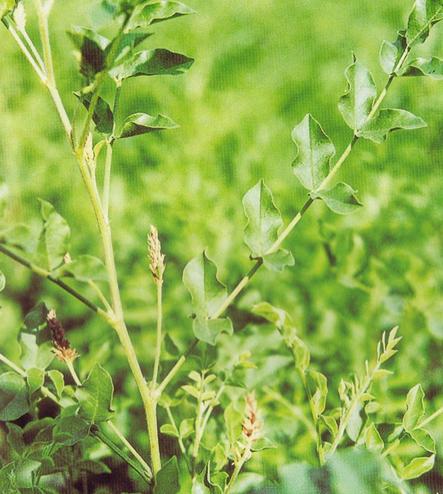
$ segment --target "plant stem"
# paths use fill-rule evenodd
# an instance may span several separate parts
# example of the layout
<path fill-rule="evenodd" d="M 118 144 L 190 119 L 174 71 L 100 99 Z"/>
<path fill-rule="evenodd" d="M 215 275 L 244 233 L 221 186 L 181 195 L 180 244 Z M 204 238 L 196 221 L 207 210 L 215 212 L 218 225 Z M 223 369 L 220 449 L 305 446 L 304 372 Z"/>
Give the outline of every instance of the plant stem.
<path fill-rule="evenodd" d="M 87 120 L 78 147 L 75 152 L 82 177 L 93 208 L 103 245 L 105 262 L 112 299 L 113 317 L 90 303 L 84 297 L 74 294 L 77 298 L 101 315 L 113 326 L 116 331 L 121 343 L 144 404 L 150 441 L 151 453 L 155 473 L 161 468 L 156 415 L 156 399 L 152 395 L 146 383 L 127 329 L 124 321 L 122 304 L 118 284 L 109 219 L 105 216 L 95 182 L 84 159 L 84 146 L 89 133 L 92 117 L 98 98 L 99 89 L 105 78 L 107 71 L 103 71 L 96 77 L 95 90 L 89 109 Z M 39 25 L 47 73 L 47 85 L 61 119 L 70 144 L 74 147 L 71 137 L 72 127 L 57 89 L 54 75 L 48 28 L 47 15 L 42 8 L 41 0 L 35 0 L 39 19 Z M 107 63 L 111 63 L 115 57 L 119 44 L 119 40 L 129 19 L 127 15 L 109 53 Z M 73 295 L 73 290 L 58 280 L 50 279 Z M 47 272 L 40 272 L 41 276 L 51 279 Z M 27 260 L 24 264 L 34 270 Z M 16 256 L 7 255 L 18 260 Z M 29 53 L 25 47 L 25 54 Z M 22 42 L 20 46 L 24 46 Z"/>
<path fill-rule="evenodd" d="M 25 45 L 19 36 L 13 25 L 11 21 L 6 22 L 5 17 L 2 21 L 14 39 L 20 49 L 34 70 L 41 81 L 44 82 L 46 81 L 46 75 L 41 69 Z"/>
<path fill-rule="evenodd" d="M 161 394 L 172 380 L 181 368 L 185 362 L 186 358 L 183 354 L 180 358 L 162 381 L 157 388 L 157 391 Z"/>
<path fill-rule="evenodd" d="M 7 357 L 0 353 L 0 361 L 7 365 L 9 367 L 14 371 L 23 377 L 26 377 L 27 375 L 25 371 L 19 367 L 9 359 Z"/>
<path fill-rule="evenodd" d="M 107 423 L 110 428 L 114 433 L 133 455 L 145 469 L 147 473 L 148 471 L 152 476 L 150 468 L 143 458 L 126 438 L 113 422 L 109 421 Z"/>
<path fill-rule="evenodd" d="M 109 322 L 109 315 L 73 288 L 61 280 L 52 276 L 49 271 L 35 265 L 15 252 L 14 252 L 4 245 L 0 243 L 0 252 L 22 265 L 26 267 L 39 276 L 40 276 L 55 284 L 77 299 L 92 311 L 95 312 L 108 322 Z"/>
<path fill-rule="evenodd" d="M 159 443 L 158 435 L 157 414 L 157 402 L 155 398 L 151 398 L 145 401 L 145 410 L 147 421 L 150 446 L 152 468 L 155 477 L 161 468 L 161 463 Z"/>
<path fill-rule="evenodd" d="M 106 151 L 105 164 L 103 184 L 103 208 L 106 219 L 109 217 L 109 204 L 111 181 L 112 158 L 113 154 L 113 146 L 115 137 L 116 127 L 116 118 L 118 110 L 120 98 L 121 90 L 121 82 L 116 83 L 116 88 L 114 97 L 113 114 L 113 125 L 112 132 L 110 138 L 106 142 Z"/>
<path fill-rule="evenodd" d="M 182 437 L 180 435 L 179 430 L 172 414 L 169 406 L 166 406 L 166 411 L 171 424 L 173 427 L 177 436 L 178 442 L 180 449 L 181 452 L 187 463 L 187 461 L 186 450 L 183 441 Z"/>
<path fill-rule="evenodd" d="M 77 374 L 73 365 L 73 362 L 70 360 L 65 360 L 65 362 L 70 373 L 74 381 L 77 386 L 82 386 L 82 383 L 79 378 Z"/>
<path fill-rule="evenodd" d="M 443 414 L 443 407 L 442 407 L 439 409 L 431 415 L 418 424 L 415 429 L 418 429 L 423 427 L 427 425 L 432 421 L 439 417 L 439 416 Z"/>
<path fill-rule="evenodd" d="M 156 282 L 157 292 L 157 323 L 156 346 L 155 357 L 154 364 L 153 377 L 152 381 L 155 386 L 157 383 L 160 361 L 161 356 L 162 334 L 162 281 Z"/>

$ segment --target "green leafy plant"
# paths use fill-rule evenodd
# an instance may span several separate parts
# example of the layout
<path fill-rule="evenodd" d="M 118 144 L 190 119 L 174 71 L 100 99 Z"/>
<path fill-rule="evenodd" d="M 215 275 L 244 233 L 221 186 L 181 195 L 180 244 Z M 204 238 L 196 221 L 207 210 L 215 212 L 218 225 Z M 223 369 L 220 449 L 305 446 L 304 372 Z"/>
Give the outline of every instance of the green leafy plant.
<path fill-rule="evenodd" d="M 248 308 L 248 316 L 274 324 L 291 353 L 301 393 L 294 402 L 287 400 L 282 389 L 249 385 L 250 378 L 257 370 L 251 349 L 220 367 L 216 357 L 217 345 L 222 337 L 235 338 L 236 323 L 226 314 L 261 267 L 277 273 L 296 264 L 293 254 L 282 245 L 315 202 L 321 201 L 333 212 L 344 216 L 363 208 L 352 185 L 334 179 L 356 145 L 362 139 L 383 143 L 392 131 L 425 128 L 425 121 L 404 109 L 381 107 L 393 82 L 400 77 L 423 76 L 441 78 L 443 60 L 411 56 L 416 47 L 425 42 L 432 27 L 443 19 L 443 2 L 435 0 L 416 1 L 405 28 L 393 43 L 384 41 L 380 50 L 380 64 L 388 79 L 378 92 L 372 74 L 354 55 L 345 73 L 347 87 L 337 107 L 352 132 L 349 143 L 337 159 L 335 146 L 314 116 L 307 114 L 291 133 L 296 148 L 292 171 L 307 192 L 307 199 L 286 226 L 271 191 L 262 179 L 242 197 L 247 222 L 243 237 L 253 266 L 231 291 L 220 281 L 217 266 L 205 250 L 184 266 L 183 283 L 191 296 L 193 340 L 187 349 L 180 349 L 163 326 L 163 286 L 168 280 L 168 259 L 164 254 L 157 229 L 152 225 L 148 235 L 147 261 L 156 292 L 156 343 L 151 374 L 143 370 L 127 326 L 114 253 L 110 215 L 113 150 L 124 139 L 178 127 L 172 119 L 162 114 L 130 113 L 120 104 L 121 94 L 130 78 L 181 75 L 193 66 L 193 58 L 162 48 L 144 49 L 158 23 L 195 13 L 188 7 L 177 1 L 104 0 L 100 7 L 107 17 L 107 37 L 91 28 L 75 27 L 68 32 L 76 53 L 82 86 L 72 95 L 77 105 L 74 119 L 68 115 L 57 85 L 49 29 L 53 0 L 34 0 L 42 55 L 27 30 L 26 7 L 22 1 L 0 1 L 1 21 L 51 97 L 82 178 L 98 228 L 103 260 L 88 254 L 70 257 L 71 228 L 57 210 L 48 201 L 40 200 L 40 222 L 37 230 L 20 225 L 4 228 L 0 235 L 0 252 L 69 293 L 115 331 L 137 388 L 144 414 L 150 456 L 140 453 L 121 431 L 115 420 L 113 378 L 98 361 L 84 377 L 77 374 L 76 361 L 83 358 L 69 341 L 61 318 L 41 301 L 26 317 L 19 333 L 20 365 L 0 353 L 0 361 L 9 369 L 0 376 L 0 420 L 6 423 L 9 460 L 0 470 L 0 483 L 6 492 L 74 492 L 81 484 L 87 493 L 88 478 L 112 472 L 92 451 L 104 446 L 135 472 L 140 490 L 158 493 L 203 492 L 224 494 L 238 492 L 241 474 L 256 452 L 279 447 L 267 437 L 266 421 L 270 413 L 265 407 L 264 395 L 287 407 L 305 427 L 319 467 L 304 464 L 282 465 L 274 481 L 285 491 L 347 493 L 344 476 L 356 462 L 367 462 L 371 469 L 358 475 L 362 492 L 410 492 L 407 481 L 419 477 L 433 468 L 436 452 L 435 441 L 425 426 L 443 413 L 442 408 L 425 418 L 424 392 L 419 383 L 409 391 L 401 424 L 392 416 L 387 424 L 377 422 L 378 402 L 373 388 L 387 377 L 386 363 L 396 354 L 399 340 L 396 327 L 381 337 L 373 364 L 366 361 L 362 371 L 340 381 L 338 399 L 329 397 L 327 376 L 313 368 L 309 341 L 302 339 L 290 314 L 263 301 Z M 176 441 L 176 454 L 162 451 L 161 439 L 167 435 Z M 55 415 L 41 416 L 48 399 L 57 408 Z M 5 288 L 5 277 L 0 275 L 0 289 Z"/>

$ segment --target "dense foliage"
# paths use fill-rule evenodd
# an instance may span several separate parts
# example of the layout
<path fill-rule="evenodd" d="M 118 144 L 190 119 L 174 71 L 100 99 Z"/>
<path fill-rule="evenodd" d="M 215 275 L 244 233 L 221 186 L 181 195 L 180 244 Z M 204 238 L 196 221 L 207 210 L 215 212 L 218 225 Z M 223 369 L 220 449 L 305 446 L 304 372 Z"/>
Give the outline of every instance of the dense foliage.
<path fill-rule="evenodd" d="M 434 493 L 443 487 L 443 473 L 438 448 L 442 438 L 442 236 L 439 107 L 443 100 L 437 80 L 443 78 L 439 21 L 443 20 L 442 0 L 417 0 L 406 17 L 403 2 L 301 2 L 257 0 L 253 7 L 236 2 L 192 1 L 192 8 L 173 0 L 31 1 L 0 0 L 4 69 L 0 79 L 3 129 L 0 135 L 2 162 L 0 251 L 1 270 L 0 479 L 2 492 L 284 493 Z"/>

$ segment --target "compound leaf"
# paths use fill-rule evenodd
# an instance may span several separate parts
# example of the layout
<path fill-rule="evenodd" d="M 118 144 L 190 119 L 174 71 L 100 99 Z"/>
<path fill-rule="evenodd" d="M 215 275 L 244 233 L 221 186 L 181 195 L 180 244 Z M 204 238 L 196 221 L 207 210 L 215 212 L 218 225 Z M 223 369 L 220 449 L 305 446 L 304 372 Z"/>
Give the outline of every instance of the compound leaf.
<path fill-rule="evenodd" d="M 443 17 L 443 7 L 440 0 L 416 0 L 412 10 L 408 19 L 407 30 L 406 34 L 409 45 L 413 45 L 417 43 L 423 43 L 427 38 L 429 34 L 429 31 L 432 25 L 440 21 Z"/>

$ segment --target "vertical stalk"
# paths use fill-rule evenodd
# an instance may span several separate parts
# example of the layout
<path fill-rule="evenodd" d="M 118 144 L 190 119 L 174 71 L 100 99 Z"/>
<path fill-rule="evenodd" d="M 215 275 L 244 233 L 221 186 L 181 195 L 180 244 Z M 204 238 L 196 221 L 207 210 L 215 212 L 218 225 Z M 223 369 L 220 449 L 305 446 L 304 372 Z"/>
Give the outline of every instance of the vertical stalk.
<path fill-rule="evenodd" d="M 156 344 L 156 348 L 154 364 L 153 379 L 153 385 L 155 386 L 157 383 L 160 361 L 161 356 L 162 334 L 162 282 L 156 283 L 157 291 L 157 323 Z"/>

